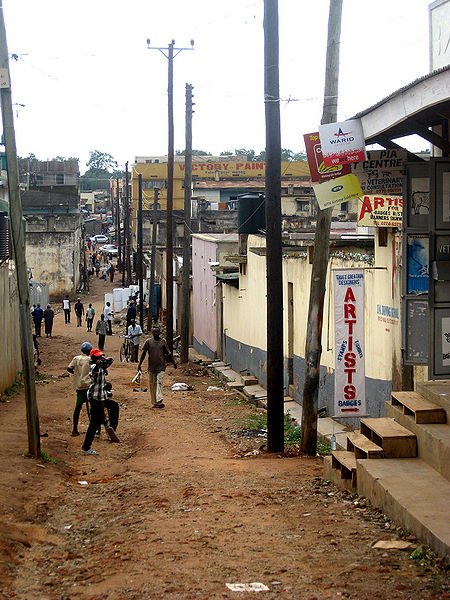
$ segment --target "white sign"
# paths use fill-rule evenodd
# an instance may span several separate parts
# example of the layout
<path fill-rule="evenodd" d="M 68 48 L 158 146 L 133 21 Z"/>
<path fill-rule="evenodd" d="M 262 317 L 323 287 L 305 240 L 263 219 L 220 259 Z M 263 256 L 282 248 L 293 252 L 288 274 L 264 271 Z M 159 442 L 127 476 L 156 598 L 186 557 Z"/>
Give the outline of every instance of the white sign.
<path fill-rule="evenodd" d="M 333 166 L 362 161 L 366 159 L 365 142 L 361 122 L 359 119 L 336 123 L 327 124 L 319 126 L 319 132 L 324 165 L 326 166 Z"/>
<path fill-rule="evenodd" d="M 365 392 L 365 365 L 364 342 L 364 269 L 334 269 L 333 274 L 335 333 L 335 410 L 334 415 L 340 417 L 360 417 L 366 415 Z"/>

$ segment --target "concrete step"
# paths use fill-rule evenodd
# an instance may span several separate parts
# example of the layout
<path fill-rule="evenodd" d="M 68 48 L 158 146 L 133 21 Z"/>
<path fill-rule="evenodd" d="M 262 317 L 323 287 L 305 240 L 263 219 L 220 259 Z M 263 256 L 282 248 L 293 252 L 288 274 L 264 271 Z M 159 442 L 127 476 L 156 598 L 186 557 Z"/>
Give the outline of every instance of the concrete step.
<path fill-rule="evenodd" d="M 382 509 L 384 513 L 409 532 L 428 545 L 441 556 L 448 554 L 450 546 L 450 483 L 420 458 L 402 458 L 404 459 L 357 460 L 357 493 L 369 499 L 374 506 Z"/>
<path fill-rule="evenodd" d="M 231 389 L 232 390 L 242 390 L 244 386 L 245 385 L 241 382 L 243 381 L 228 381 L 226 384 L 227 388 Z"/>
<path fill-rule="evenodd" d="M 240 383 L 241 379 L 240 374 L 228 367 L 218 367 L 212 370 L 214 370 L 214 371 L 222 381 L 228 382 L 229 381 L 239 381 Z"/>
<path fill-rule="evenodd" d="M 436 381 L 422 382 L 417 384 L 416 391 L 422 395 L 425 398 L 441 407 L 446 411 L 447 423 L 450 423 L 450 380 L 443 380 L 441 381 Z"/>
<path fill-rule="evenodd" d="M 356 431 L 347 433 L 347 450 L 350 452 L 354 452 L 356 459 L 379 458 L 383 458 L 383 449 L 363 435 L 359 432 Z"/>
<path fill-rule="evenodd" d="M 432 423 L 446 423 L 446 413 L 442 407 L 427 399 L 417 392 L 405 391 L 391 392 L 391 404 L 395 406 L 401 406 L 404 414 L 410 415 L 414 417 L 417 424 Z"/>
<path fill-rule="evenodd" d="M 388 458 L 402 458 L 417 457 L 416 437 L 412 432 L 399 424 L 391 418 L 382 417 L 384 418 L 362 418 L 360 422 L 360 432 L 370 440 L 383 449 L 384 456 Z"/>
<path fill-rule="evenodd" d="M 356 460 L 355 456 L 353 452 L 345 451 L 336 451 L 338 450 L 332 452 L 332 461 L 331 465 L 333 470 L 337 470 L 340 474 L 340 478 L 344 480 L 351 480 L 352 488 L 356 488 L 357 466 Z"/>
<path fill-rule="evenodd" d="M 256 398 L 260 399 L 263 398 L 267 398 L 267 392 L 265 389 L 258 385 L 251 385 L 247 386 L 244 386 L 243 389 L 244 394 L 250 398 Z"/>
<path fill-rule="evenodd" d="M 395 418 L 398 423 L 415 434 L 417 442 L 417 455 L 441 474 L 445 478 L 450 481 L 450 425 L 446 424 L 417 424 L 413 416 L 404 414 L 401 406 L 393 406 L 390 402 L 386 402 L 386 414 L 388 417 Z"/>
<path fill-rule="evenodd" d="M 332 468 L 332 456 L 330 455 L 328 456 L 324 456 L 323 462 L 324 468 L 323 478 L 334 483 L 338 488 L 343 489 L 350 492 L 355 493 L 355 489 L 352 483 L 352 479 L 342 479 L 340 470 Z"/>
<path fill-rule="evenodd" d="M 251 375 L 241 375 L 242 383 L 243 381 L 244 386 L 258 385 L 258 380 L 255 376 Z"/>

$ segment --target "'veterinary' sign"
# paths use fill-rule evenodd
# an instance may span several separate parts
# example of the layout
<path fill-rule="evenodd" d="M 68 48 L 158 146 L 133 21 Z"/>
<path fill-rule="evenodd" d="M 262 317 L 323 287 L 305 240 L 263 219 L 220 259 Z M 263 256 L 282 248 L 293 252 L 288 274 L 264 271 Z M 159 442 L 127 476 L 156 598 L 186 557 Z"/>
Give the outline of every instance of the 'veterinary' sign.
<path fill-rule="evenodd" d="M 360 269 L 345 270 L 336 268 L 333 272 L 335 332 L 335 416 L 344 417 L 358 417 L 366 415 L 365 394 L 365 366 L 364 343 L 364 271 Z"/>

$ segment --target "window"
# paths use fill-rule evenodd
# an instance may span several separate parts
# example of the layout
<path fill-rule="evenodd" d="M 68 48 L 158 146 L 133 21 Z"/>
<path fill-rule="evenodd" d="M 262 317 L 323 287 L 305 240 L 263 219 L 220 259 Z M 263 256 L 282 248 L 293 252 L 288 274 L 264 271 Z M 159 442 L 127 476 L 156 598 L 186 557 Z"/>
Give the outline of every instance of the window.
<path fill-rule="evenodd" d="M 348 202 L 343 202 L 342 204 L 341 202 L 340 208 L 341 212 L 348 212 Z"/>
<path fill-rule="evenodd" d="M 310 202 L 309 200 L 304 200 L 298 199 L 296 200 L 297 204 L 297 212 L 304 212 L 309 210 Z"/>

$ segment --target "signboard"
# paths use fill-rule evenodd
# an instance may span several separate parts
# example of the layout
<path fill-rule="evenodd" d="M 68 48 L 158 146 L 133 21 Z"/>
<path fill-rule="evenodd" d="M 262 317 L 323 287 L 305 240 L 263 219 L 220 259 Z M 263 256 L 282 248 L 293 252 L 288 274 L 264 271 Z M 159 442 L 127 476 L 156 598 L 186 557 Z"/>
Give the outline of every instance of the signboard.
<path fill-rule="evenodd" d="M 334 269 L 333 274 L 335 337 L 335 411 L 334 415 L 340 417 L 358 417 L 366 415 L 365 390 L 364 322 L 364 269 Z"/>
<path fill-rule="evenodd" d="M 378 196 L 366 195 L 358 200 L 358 226 L 365 226 L 388 227 L 402 227 L 402 218 L 403 202 L 402 198 L 387 196 Z"/>
<path fill-rule="evenodd" d="M 407 235 L 407 294 L 424 294 L 428 293 L 429 285 L 429 240 L 428 236 L 422 235 Z"/>
<path fill-rule="evenodd" d="M 363 195 L 358 179 L 354 174 L 348 174 L 326 182 L 314 185 L 313 187 L 320 209 L 324 209 L 332 207 L 334 205 L 352 200 L 358 198 Z"/>
<path fill-rule="evenodd" d="M 350 165 L 337 165 L 329 167 L 325 166 L 323 159 L 320 138 L 318 132 L 303 135 L 306 149 L 308 163 L 310 170 L 311 178 L 312 182 L 320 182 L 328 180 L 350 173 Z"/>
<path fill-rule="evenodd" d="M 398 196 L 403 194 L 403 165 L 406 160 L 406 151 L 399 149 L 386 149 L 386 150 L 367 151 L 367 159 L 359 163 L 355 163 L 351 165 L 351 172 L 357 176 L 364 194 L 371 195 L 377 195 Z"/>
<path fill-rule="evenodd" d="M 350 120 L 344 122 L 327 124 L 319 126 L 319 132 L 322 148 L 323 158 L 325 166 L 332 166 L 340 164 L 347 164 L 362 161 L 366 159 L 365 142 L 361 122 L 360 120 Z"/>

